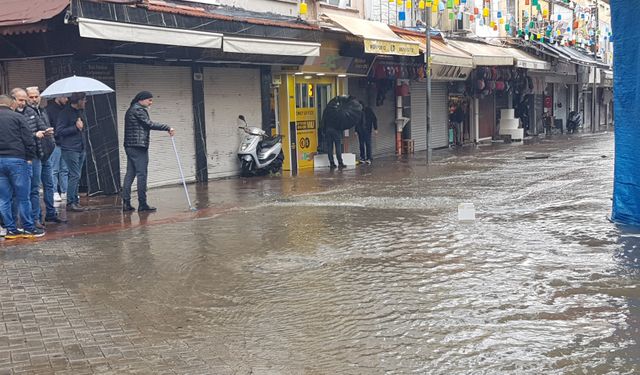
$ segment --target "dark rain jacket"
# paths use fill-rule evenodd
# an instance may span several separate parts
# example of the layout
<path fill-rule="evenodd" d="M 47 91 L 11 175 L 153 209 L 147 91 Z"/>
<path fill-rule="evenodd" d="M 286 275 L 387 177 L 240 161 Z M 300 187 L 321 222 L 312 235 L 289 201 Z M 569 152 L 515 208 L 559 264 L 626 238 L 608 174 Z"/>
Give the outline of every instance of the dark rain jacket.
<path fill-rule="evenodd" d="M 133 147 L 148 148 L 150 141 L 150 130 L 169 131 L 171 128 L 167 125 L 150 121 L 147 109 L 143 106 L 136 102 L 128 109 L 125 115 L 124 144 L 125 147 Z"/>
<path fill-rule="evenodd" d="M 378 130 L 377 121 L 377 117 L 373 111 L 370 107 L 366 106 L 363 111 L 363 118 L 362 123 L 357 126 L 355 130 L 360 134 L 366 135 L 367 134 L 371 134 L 373 129 Z"/>
<path fill-rule="evenodd" d="M 55 130 L 56 140 L 58 145 L 62 150 L 80 152 L 84 152 L 84 139 L 83 132 L 76 127 L 76 122 L 78 118 L 83 118 L 84 128 L 88 126 L 83 110 L 76 109 L 69 105 L 68 104 L 59 114 L 56 123 Z"/>
<path fill-rule="evenodd" d="M 8 107 L 0 106 L 0 134 L 3 134 L 0 138 L 0 157 L 10 157 L 21 158 L 27 160 L 33 160 L 36 155 L 36 148 L 33 134 L 30 129 L 25 118 L 20 114 L 13 111 Z"/>
<path fill-rule="evenodd" d="M 41 139 L 35 138 L 36 143 L 38 152 L 38 157 L 43 161 L 47 161 L 53 152 L 55 145 L 54 138 L 51 136 L 46 136 Z M 26 108 L 31 109 L 36 116 L 36 126 L 38 131 L 43 131 L 50 127 L 51 127 L 49 119 L 47 113 L 42 109 L 38 107 L 28 106 Z"/>
<path fill-rule="evenodd" d="M 31 133 L 34 140 L 36 152 L 36 158 L 41 159 L 44 153 L 41 140 L 36 137 L 35 134 L 38 131 L 42 130 L 46 130 L 46 127 L 42 129 L 42 125 L 38 113 L 31 107 L 27 105 L 21 112 L 17 110 L 15 112 L 25 117 L 28 127 Z"/>

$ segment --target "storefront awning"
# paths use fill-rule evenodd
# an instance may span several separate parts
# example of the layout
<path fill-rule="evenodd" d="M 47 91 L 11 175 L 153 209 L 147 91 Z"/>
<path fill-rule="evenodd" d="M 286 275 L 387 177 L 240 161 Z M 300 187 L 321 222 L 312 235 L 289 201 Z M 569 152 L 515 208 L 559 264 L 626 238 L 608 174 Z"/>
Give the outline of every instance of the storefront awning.
<path fill-rule="evenodd" d="M 143 43 L 182 46 L 186 47 L 209 48 L 214 48 L 218 49 L 222 47 L 222 34 L 184 29 L 177 29 L 117 22 L 106 21 L 86 18 L 77 18 L 81 37 L 109 40 Z"/>
<path fill-rule="evenodd" d="M 396 35 L 386 24 L 379 22 L 366 20 L 340 15 L 326 15 L 330 20 L 346 30 L 353 35 L 363 39 L 364 45 L 364 52 L 373 54 L 388 55 L 417 56 L 420 54 L 418 42 L 405 40 Z"/>
<path fill-rule="evenodd" d="M 431 50 L 432 64 L 445 65 L 452 65 L 462 67 L 466 67 L 473 68 L 473 61 L 471 56 L 451 46 L 447 45 L 444 41 L 437 39 L 431 39 Z M 400 34 L 399 36 L 404 39 L 410 41 L 418 42 L 422 53 L 426 50 L 426 36 L 421 36 L 405 34 Z"/>
<path fill-rule="evenodd" d="M 279 55 L 294 56 L 319 56 L 320 52 L 320 43 L 291 41 L 270 39 L 260 39 L 236 37 L 230 37 L 224 36 L 223 41 L 223 52 L 250 54 Z"/>
<path fill-rule="evenodd" d="M 48 31 L 47 21 L 62 13 L 69 5 L 69 0 L 3 0 L 0 12 L 0 35 L 7 35 Z"/>
<path fill-rule="evenodd" d="M 474 67 L 479 66 L 510 66 L 514 65 L 514 60 L 513 56 L 504 51 L 503 48 L 486 44 L 462 41 L 458 40 L 450 40 L 449 44 L 456 48 L 469 54 L 472 56 Z"/>
<path fill-rule="evenodd" d="M 503 52 L 504 51 L 514 57 L 516 67 L 537 70 L 551 70 L 551 65 L 548 61 L 541 60 L 523 51 L 513 48 L 503 48 Z"/>

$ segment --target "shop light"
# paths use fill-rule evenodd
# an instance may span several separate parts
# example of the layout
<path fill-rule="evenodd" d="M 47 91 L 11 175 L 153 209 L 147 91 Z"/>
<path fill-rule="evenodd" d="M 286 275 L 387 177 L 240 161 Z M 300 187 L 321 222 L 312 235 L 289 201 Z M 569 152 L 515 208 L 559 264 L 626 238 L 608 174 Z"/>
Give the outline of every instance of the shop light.
<path fill-rule="evenodd" d="M 326 74 L 324 73 L 316 73 L 316 76 L 323 76 Z"/>
<path fill-rule="evenodd" d="M 306 79 L 310 79 L 313 77 L 309 75 L 306 75 L 302 78 Z"/>
<path fill-rule="evenodd" d="M 298 72 L 294 73 L 294 75 L 299 75 L 297 76 L 302 75 L 303 75 L 303 72 Z"/>
<path fill-rule="evenodd" d="M 338 74 L 338 77 L 341 78 L 345 78 L 348 76 L 345 74 Z"/>

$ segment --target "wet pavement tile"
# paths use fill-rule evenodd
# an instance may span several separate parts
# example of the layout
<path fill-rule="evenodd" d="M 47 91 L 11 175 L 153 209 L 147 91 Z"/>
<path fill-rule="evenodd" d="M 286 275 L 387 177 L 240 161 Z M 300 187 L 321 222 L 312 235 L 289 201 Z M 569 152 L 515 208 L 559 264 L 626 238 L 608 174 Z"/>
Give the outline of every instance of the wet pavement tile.
<path fill-rule="evenodd" d="M 226 179 L 188 187 L 199 211 L 189 213 L 181 186 L 153 189 L 148 194 L 160 211 L 153 214 L 122 214 L 116 197 L 82 198 L 92 211 L 68 214 L 69 224 L 50 225 L 44 239 L 0 242 L 0 373 L 75 374 L 252 374 L 505 373 L 633 373 L 639 371 L 637 344 L 639 331 L 637 241 L 607 221 L 612 187 L 613 139 L 611 133 L 540 140 L 529 144 L 470 147 L 454 151 L 437 151 L 435 161 L 427 167 L 423 154 L 407 158 L 383 158 L 371 165 L 339 171 L 302 172 L 297 176 Z M 477 217 L 471 224 L 457 221 L 458 203 L 474 203 Z"/>

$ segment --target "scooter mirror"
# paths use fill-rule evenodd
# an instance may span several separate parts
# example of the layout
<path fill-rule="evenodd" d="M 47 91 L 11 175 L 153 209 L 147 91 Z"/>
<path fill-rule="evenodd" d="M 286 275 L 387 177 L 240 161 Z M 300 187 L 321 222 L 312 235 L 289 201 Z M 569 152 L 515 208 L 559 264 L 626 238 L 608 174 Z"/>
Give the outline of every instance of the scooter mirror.
<path fill-rule="evenodd" d="M 239 115 L 237 121 L 237 125 L 240 127 L 246 127 L 247 125 L 245 118 L 243 115 Z"/>

